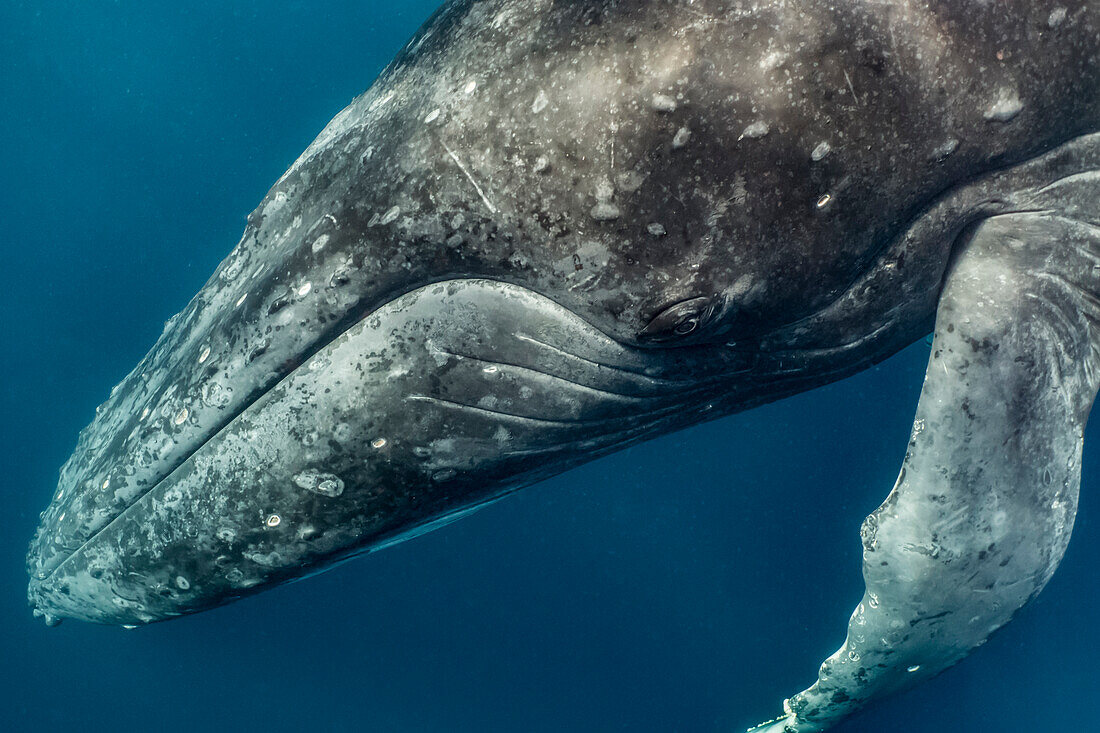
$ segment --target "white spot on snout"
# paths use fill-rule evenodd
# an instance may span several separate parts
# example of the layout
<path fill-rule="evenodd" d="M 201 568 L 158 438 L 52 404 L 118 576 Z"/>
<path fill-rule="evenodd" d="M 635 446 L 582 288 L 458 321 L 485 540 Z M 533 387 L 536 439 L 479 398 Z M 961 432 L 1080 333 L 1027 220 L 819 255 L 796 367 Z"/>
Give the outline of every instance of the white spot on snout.
<path fill-rule="evenodd" d="M 477 86 L 477 81 L 471 80 L 466 86 L 464 90 L 466 94 L 472 94 L 476 90 Z"/>

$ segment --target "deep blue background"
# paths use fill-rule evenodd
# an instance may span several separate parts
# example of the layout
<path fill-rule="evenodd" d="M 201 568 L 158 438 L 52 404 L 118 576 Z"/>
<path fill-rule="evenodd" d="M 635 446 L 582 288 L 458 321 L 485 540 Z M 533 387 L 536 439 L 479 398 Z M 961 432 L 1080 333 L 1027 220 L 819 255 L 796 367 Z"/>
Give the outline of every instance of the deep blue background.
<path fill-rule="evenodd" d="M 649 731 L 736 731 L 777 712 L 781 698 L 812 682 L 818 662 L 841 643 L 849 613 L 860 594 L 858 523 L 887 495 L 900 464 L 928 352 L 922 344 L 845 383 L 634 448 L 533 488 L 444 530 L 309 580 L 215 611 L 132 632 L 69 622 L 54 630 L 34 621 L 24 604 L 23 552 L 78 430 L 237 241 L 247 212 L 333 115 L 365 87 L 433 9 L 433 2 L 135 2 L 4 2 L 0 6 L 0 300 L 5 358 L 0 388 L 4 456 L 0 532 L 0 725 L 3 731 Z M 1092 730 L 1095 724 L 1100 548 L 1100 433 L 1087 442 L 1083 498 L 1076 535 L 1062 568 L 1042 597 L 973 658 L 919 690 L 881 705 L 841 730 L 899 732 Z"/>

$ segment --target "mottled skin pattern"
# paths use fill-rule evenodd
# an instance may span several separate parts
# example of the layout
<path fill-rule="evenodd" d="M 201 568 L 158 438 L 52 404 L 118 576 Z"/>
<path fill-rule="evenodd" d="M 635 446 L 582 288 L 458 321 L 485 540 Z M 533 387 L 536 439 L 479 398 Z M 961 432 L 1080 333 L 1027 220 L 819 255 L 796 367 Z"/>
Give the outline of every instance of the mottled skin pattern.
<path fill-rule="evenodd" d="M 336 117 L 250 216 L 242 241 L 83 432 L 29 553 L 30 600 L 49 621 L 66 616 L 133 625 L 198 611 L 326 567 L 561 470 L 646 438 L 818 386 L 879 361 L 930 330 L 951 263 L 987 220 L 1041 210 L 1099 225 L 1095 186 L 1056 186 L 1100 169 L 1100 1 L 724 2 L 717 0 L 463 0 L 445 4 L 367 92 Z M 812 730 L 790 717 L 777 725 Z"/>

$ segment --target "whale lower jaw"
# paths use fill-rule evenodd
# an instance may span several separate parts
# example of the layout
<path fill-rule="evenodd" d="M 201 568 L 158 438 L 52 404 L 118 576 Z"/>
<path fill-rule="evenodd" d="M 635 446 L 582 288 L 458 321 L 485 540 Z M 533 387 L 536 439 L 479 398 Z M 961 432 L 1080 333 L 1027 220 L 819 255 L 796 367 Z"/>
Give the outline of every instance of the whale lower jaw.
<path fill-rule="evenodd" d="M 30 602 L 48 622 L 65 617 L 127 625 L 143 624 L 207 608 L 326 568 L 343 559 L 411 536 L 528 484 L 624 446 L 699 421 L 719 412 L 708 399 L 732 376 L 746 371 L 745 359 L 732 355 L 717 369 L 695 350 L 661 351 L 625 347 L 549 299 L 521 287 L 488 280 L 454 280 L 422 287 L 383 306 L 314 354 L 203 443 L 185 461 L 28 588 Z"/>

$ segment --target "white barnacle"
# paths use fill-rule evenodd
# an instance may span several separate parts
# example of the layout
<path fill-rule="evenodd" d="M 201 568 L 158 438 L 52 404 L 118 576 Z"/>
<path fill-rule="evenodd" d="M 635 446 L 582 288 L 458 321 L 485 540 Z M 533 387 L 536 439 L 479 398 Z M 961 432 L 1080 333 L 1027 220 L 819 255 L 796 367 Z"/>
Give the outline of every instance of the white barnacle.
<path fill-rule="evenodd" d="M 675 149 L 680 149 L 687 145 L 691 137 L 691 131 L 687 126 L 682 126 L 677 131 L 672 141 L 672 147 Z"/>
<path fill-rule="evenodd" d="M 198 358 L 198 363 L 203 364 L 209 357 L 211 353 L 211 349 L 208 345 L 202 349 Z"/>
<path fill-rule="evenodd" d="M 787 59 L 788 55 L 781 51 L 772 51 L 764 56 L 759 63 L 759 68 L 766 71 L 777 68 L 783 64 Z"/>
<path fill-rule="evenodd" d="M 298 288 L 297 293 L 301 298 L 309 294 L 312 288 L 311 282 L 307 282 Z"/>
<path fill-rule="evenodd" d="M 281 517 L 277 514 L 274 513 L 267 516 L 264 522 L 267 527 L 272 528 L 278 527 L 281 523 Z"/>
<path fill-rule="evenodd" d="M 177 587 L 181 590 L 188 590 L 191 586 L 191 585 L 188 579 L 181 575 L 175 578 L 175 583 Z"/>
<path fill-rule="evenodd" d="M 379 220 L 378 224 L 383 225 L 387 225 L 391 224 L 398 219 L 401 213 L 401 207 L 396 205 L 385 212 Z"/>
<path fill-rule="evenodd" d="M 813 162 L 818 162 L 825 158 L 830 153 L 832 149 L 831 145 L 827 141 L 823 141 L 815 147 L 811 153 L 811 158 Z"/>
<path fill-rule="evenodd" d="M 933 160 L 941 160 L 948 157 L 958 149 L 960 143 L 958 139 L 952 137 L 948 139 L 934 149 L 929 157 Z"/>
<path fill-rule="evenodd" d="M 619 218 L 621 214 L 620 208 L 613 203 L 606 201 L 601 201 L 594 206 L 590 213 L 593 219 L 597 221 L 611 221 Z"/>
<path fill-rule="evenodd" d="M 236 302 L 235 307 L 238 307 L 243 304 L 247 296 L 247 293 L 243 293 L 240 297 Z"/>
<path fill-rule="evenodd" d="M 830 204 L 833 199 L 831 194 L 826 193 L 819 198 L 816 204 L 816 208 L 820 210 L 826 208 Z"/>
<path fill-rule="evenodd" d="M 201 397 L 203 402 L 210 407 L 221 408 L 226 406 L 229 402 L 231 398 L 228 390 L 223 385 L 216 381 L 208 381 L 201 389 Z"/>
<path fill-rule="evenodd" d="M 465 93 L 469 95 L 475 91 L 477 87 L 477 81 L 472 80 L 467 83 L 465 89 Z"/>
<path fill-rule="evenodd" d="M 382 97 L 375 99 L 368 108 L 368 112 L 373 112 L 389 103 L 397 94 L 391 90 L 389 93 Z"/>
<path fill-rule="evenodd" d="M 144 408 L 140 416 L 139 421 L 143 421 L 148 417 L 150 413 L 150 409 L 148 407 Z"/>
<path fill-rule="evenodd" d="M 670 96 L 658 93 L 653 95 L 651 102 L 651 106 L 654 111 L 665 113 L 669 113 L 673 112 L 677 109 L 678 105 L 675 99 Z"/>
<path fill-rule="evenodd" d="M 311 470 L 306 470 L 294 476 L 293 480 L 298 487 L 326 497 L 333 498 L 340 496 L 343 492 L 345 487 L 344 481 L 334 474 Z"/>
<path fill-rule="evenodd" d="M 769 133 L 770 127 L 766 121 L 760 120 L 752 123 L 745 128 L 744 129 L 740 137 L 745 138 L 755 139 L 763 137 Z"/>
<path fill-rule="evenodd" d="M 242 268 L 242 263 L 239 256 L 234 256 L 232 260 L 228 262 L 221 274 L 222 279 L 227 282 L 233 281 L 240 275 Z"/>
<path fill-rule="evenodd" d="M 550 101 L 544 90 L 540 90 L 531 107 L 532 113 L 537 114 L 541 113 L 549 105 Z"/>
<path fill-rule="evenodd" d="M 646 175 L 636 169 L 632 169 L 616 176 L 615 182 L 618 189 L 628 193 L 632 193 L 638 190 L 646 182 Z"/>
<path fill-rule="evenodd" d="M 1016 91 L 1012 89 L 1002 89 L 992 106 L 988 108 L 983 117 L 989 121 L 1004 122 L 1008 122 L 1017 116 L 1023 109 L 1024 105 Z"/>
<path fill-rule="evenodd" d="M 105 478 L 101 485 L 101 489 L 103 490 L 107 490 L 109 488 L 110 484 L 110 478 Z"/>
<path fill-rule="evenodd" d="M 182 407 L 176 414 L 173 419 L 173 423 L 178 426 L 183 424 L 187 419 L 189 415 L 189 411 L 187 407 Z"/>
<path fill-rule="evenodd" d="M 441 109 L 437 108 L 431 111 L 424 119 L 424 123 L 431 123 L 438 119 L 441 114 Z"/>
<path fill-rule="evenodd" d="M 379 437 L 372 440 L 371 443 L 372 448 L 376 449 L 380 449 L 386 446 L 388 441 L 385 438 Z"/>

